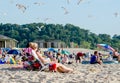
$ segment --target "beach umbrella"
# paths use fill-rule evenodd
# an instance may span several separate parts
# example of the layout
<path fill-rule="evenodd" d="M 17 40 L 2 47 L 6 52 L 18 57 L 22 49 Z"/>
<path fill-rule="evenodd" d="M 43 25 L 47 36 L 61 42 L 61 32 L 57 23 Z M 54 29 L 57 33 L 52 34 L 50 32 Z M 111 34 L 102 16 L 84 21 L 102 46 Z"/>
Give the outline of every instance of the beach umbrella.
<path fill-rule="evenodd" d="M 70 55 L 70 52 L 66 51 L 67 50 L 63 50 L 62 49 L 61 54 Z"/>
<path fill-rule="evenodd" d="M 12 49 L 10 48 L 2 48 L 2 51 L 5 52 L 5 51 L 7 52 Z"/>
<path fill-rule="evenodd" d="M 9 53 L 6 54 L 10 54 L 19 55 L 20 53 L 20 51 L 18 50 L 13 49 L 7 52 Z"/>
<path fill-rule="evenodd" d="M 48 48 L 47 51 L 57 52 L 58 51 L 53 48 Z"/>
<path fill-rule="evenodd" d="M 110 51 L 114 51 L 116 50 L 109 45 L 107 44 L 97 44 L 98 47 L 103 49 L 106 50 Z"/>

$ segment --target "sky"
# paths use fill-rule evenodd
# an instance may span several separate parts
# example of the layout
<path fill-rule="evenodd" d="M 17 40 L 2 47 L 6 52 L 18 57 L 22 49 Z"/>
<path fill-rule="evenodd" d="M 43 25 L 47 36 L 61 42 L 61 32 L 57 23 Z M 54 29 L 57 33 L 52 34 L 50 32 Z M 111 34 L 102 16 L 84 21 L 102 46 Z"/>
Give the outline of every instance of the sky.
<path fill-rule="evenodd" d="M 62 24 L 64 25 L 68 23 L 73 25 L 78 26 L 81 28 L 89 30 L 91 32 L 98 34 L 108 34 L 112 36 L 115 34 L 120 35 L 120 0 L 81 0 L 81 1 L 78 5 L 78 3 L 80 0 L 0 0 L 0 23 L 7 24 L 5 23 L 20 24 L 36 23 L 40 23 L 39 22 L 50 24 L 48 23 L 58 24 Z M 64 13 L 67 12 L 69 13 Z"/>

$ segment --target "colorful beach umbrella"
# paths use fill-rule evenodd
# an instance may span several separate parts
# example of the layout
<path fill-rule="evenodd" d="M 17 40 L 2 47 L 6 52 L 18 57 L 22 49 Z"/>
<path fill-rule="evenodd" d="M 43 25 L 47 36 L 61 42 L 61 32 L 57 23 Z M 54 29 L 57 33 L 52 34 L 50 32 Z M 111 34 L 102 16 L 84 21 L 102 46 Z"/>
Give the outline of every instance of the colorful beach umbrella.
<path fill-rule="evenodd" d="M 106 50 L 110 51 L 114 51 L 116 50 L 109 45 L 107 44 L 97 44 L 98 47 L 103 49 Z"/>

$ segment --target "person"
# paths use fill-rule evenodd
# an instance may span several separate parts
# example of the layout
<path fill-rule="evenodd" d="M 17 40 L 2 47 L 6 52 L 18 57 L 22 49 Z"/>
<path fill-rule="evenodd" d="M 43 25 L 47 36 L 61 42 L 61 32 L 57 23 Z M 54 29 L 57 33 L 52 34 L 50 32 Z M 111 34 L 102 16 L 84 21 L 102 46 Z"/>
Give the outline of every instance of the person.
<path fill-rule="evenodd" d="M 76 56 L 76 63 L 79 61 L 80 64 L 82 57 L 83 59 L 83 55 L 82 52 L 78 52 Z"/>
<path fill-rule="evenodd" d="M 100 53 L 98 53 L 100 60 L 103 61 L 103 60 L 102 56 L 104 56 Z"/>
<path fill-rule="evenodd" d="M 6 55 L 2 55 L 2 57 L 0 59 L 0 64 L 5 64 L 6 63 L 5 56 Z"/>
<path fill-rule="evenodd" d="M 55 68 L 53 68 L 54 70 L 54 71 L 58 72 L 56 71 L 63 73 L 73 72 L 73 69 L 67 67 L 62 64 L 52 61 L 48 61 L 43 57 L 41 56 L 43 55 L 39 54 L 41 53 L 36 51 L 38 46 L 37 43 L 34 43 L 32 48 L 34 52 L 35 50 L 36 52 L 36 54 L 43 64 L 49 64 L 49 70 L 51 66 Z"/>
<path fill-rule="evenodd" d="M 113 59 L 115 59 L 120 62 L 120 54 L 119 54 L 117 49 L 116 48 L 114 52 L 113 50 Z"/>
<path fill-rule="evenodd" d="M 94 51 L 94 55 L 91 56 L 90 60 L 90 64 L 98 64 L 96 63 L 101 64 L 102 64 L 102 60 L 101 62 L 98 52 L 99 51 Z"/>
<path fill-rule="evenodd" d="M 22 68 L 23 70 L 23 68 L 27 70 L 38 70 L 42 67 L 42 63 L 41 65 L 39 59 L 36 54 L 32 49 L 31 46 L 32 48 L 33 43 L 31 42 L 28 44 L 27 45 L 25 49 L 23 49 L 22 60 L 21 58 L 22 63 L 19 65 L 11 67 L 14 68 Z"/>

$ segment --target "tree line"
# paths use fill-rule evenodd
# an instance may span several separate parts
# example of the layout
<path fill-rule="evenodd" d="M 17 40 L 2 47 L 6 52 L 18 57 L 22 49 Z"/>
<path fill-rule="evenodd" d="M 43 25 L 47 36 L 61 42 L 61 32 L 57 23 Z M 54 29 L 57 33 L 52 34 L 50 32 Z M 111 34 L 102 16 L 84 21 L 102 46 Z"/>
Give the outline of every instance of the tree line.
<path fill-rule="evenodd" d="M 66 43 L 67 46 L 70 47 L 70 43 L 73 42 L 76 47 L 86 48 L 91 49 L 96 49 L 97 47 L 96 45 L 100 43 L 103 43 L 111 45 L 114 48 L 116 48 L 120 50 L 120 35 L 115 34 L 112 38 L 109 34 L 96 34 L 92 32 L 91 32 L 88 30 L 81 28 L 81 27 L 70 24 L 63 25 L 61 24 L 54 24 L 38 23 L 33 23 L 20 25 L 16 24 L 9 24 L 11 23 L 3 24 L 1 22 L 0 27 L 0 34 L 3 35 L 13 38 L 17 40 L 20 47 L 25 47 L 26 45 L 26 43 L 34 41 L 40 39 L 38 40 L 43 40 L 47 41 L 52 39 L 52 40 L 56 39 L 54 40 L 60 40 Z"/>

